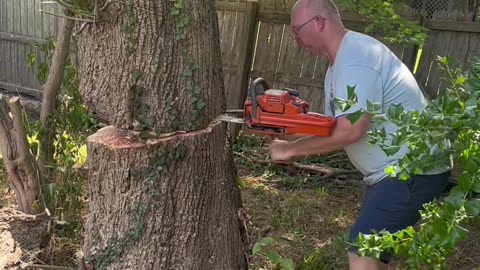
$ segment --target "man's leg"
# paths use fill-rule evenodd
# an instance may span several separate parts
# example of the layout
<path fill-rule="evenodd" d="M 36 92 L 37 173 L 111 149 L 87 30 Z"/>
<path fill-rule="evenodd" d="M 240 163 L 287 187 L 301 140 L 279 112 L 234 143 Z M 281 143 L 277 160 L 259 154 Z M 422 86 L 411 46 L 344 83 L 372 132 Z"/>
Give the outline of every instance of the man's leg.
<path fill-rule="evenodd" d="M 407 181 L 403 181 L 396 179 L 385 179 L 372 186 L 368 186 L 365 195 L 362 207 L 359 216 L 351 229 L 349 239 L 352 244 L 358 239 L 358 233 L 366 234 L 370 234 L 374 231 L 379 232 L 383 230 L 394 233 L 409 226 L 414 225 L 419 218 L 419 210 L 423 208 L 423 204 L 432 200 L 440 195 L 448 182 L 449 172 L 438 175 L 426 176 L 416 176 L 412 177 Z M 381 261 L 370 258 L 363 258 L 356 255 L 356 247 L 352 246 L 349 253 L 349 257 L 350 269 L 382 269 L 380 264 L 389 262 L 391 254 L 385 252 L 380 255 Z"/>

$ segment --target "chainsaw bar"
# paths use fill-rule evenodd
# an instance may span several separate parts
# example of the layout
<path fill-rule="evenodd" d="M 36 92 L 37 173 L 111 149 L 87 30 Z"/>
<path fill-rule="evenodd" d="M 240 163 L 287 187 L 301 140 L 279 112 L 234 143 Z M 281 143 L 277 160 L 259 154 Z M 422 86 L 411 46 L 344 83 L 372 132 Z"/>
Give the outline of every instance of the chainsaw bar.
<path fill-rule="evenodd" d="M 233 109 L 231 110 L 227 110 L 225 114 L 220 115 L 218 118 L 218 120 L 225 122 L 240 124 L 242 124 L 244 123 L 243 114 L 244 111 L 241 109 Z"/>

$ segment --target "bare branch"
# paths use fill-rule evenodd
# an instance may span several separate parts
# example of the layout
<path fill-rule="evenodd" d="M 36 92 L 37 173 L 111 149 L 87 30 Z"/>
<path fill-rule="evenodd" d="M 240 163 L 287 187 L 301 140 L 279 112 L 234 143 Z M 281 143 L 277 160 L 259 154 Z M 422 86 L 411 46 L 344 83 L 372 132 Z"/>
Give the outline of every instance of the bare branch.
<path fill-rule="evenodd" d="M 67 19 L 78 21 L 84 22 L 93 23 L 101 22 L 103 20 L 97 20 L 85 19 L 72 17 L 58 14 L 47 11 L 40 9 L 40 12 L 54 16 L 55 16 Z"/>
<path fill-rule="evenodd" d="M 77 30 L 74 34 L 73 32 L 73 37 L 75 37 L 80 34 L 81 34 L 81 32 L 85 29 L 88 24 L 93 24 L 89 22 L 83 22 L 80 27 L 79 30 Z"/>

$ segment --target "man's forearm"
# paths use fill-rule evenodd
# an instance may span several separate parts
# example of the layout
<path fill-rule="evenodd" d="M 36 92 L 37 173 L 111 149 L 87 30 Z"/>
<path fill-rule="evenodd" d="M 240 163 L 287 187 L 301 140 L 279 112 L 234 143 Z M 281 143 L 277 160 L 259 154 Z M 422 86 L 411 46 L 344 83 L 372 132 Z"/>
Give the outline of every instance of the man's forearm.
<path fill-rule="evenodd" d="M 312 155 L 325 154 L 333 152 L 342 149 L 349 144 L 349 143 L 342 139 L 334 136 L 329 137 L 309 136 L 308 137 L 304 137 L 297 140 L 291 143 L 291 147 L 292 155 L 297 156 L 303 156 Z"/>

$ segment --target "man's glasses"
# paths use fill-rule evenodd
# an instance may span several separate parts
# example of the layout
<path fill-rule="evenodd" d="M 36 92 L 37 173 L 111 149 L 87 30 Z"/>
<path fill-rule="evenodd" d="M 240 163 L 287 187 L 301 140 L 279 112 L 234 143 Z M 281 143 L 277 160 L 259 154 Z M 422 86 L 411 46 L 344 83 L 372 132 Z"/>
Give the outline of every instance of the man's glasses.
<path fill-rule="evenodd" d="M 304 23 L 298 26 L 297 26 L 291 28 L 292 39 L 297 39 L 300 29 L 306 25 L 310 22 L 314 20 L 319 20 L 326 21 L 326 18 L 325 18 L 321 16 L 317 15 L 312 18 Z"/>

